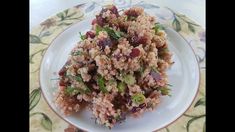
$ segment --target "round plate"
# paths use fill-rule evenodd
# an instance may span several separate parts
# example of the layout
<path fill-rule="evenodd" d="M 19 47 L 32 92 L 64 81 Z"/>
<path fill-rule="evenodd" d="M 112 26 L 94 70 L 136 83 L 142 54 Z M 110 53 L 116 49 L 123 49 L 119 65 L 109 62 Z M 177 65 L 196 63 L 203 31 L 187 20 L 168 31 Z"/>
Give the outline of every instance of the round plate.
<path fill-rule="evenodd" d="M 146 131 L 152 131 L 163 127 L 167 125 L 172 122 L 185 112 L 192 102 L 197 92 L 199 84 L 199 68 L 197 62 L 196 57 L 193 52 L 188 43 L 176 32 L 170 28 L 166 28 L 166 32 L 168 36 L 169 44 L 170 51 L 173 52 L 173 58 L 174 64 L 168 71 L 169 83 L 173 85 L 171 89 L 171 97 L 162 97 L 161 102 L 157 109 L 152 112 L 146 112 L 142 117 L 138 118 L 134 118 L 128 117 L 126 121 L 120 124 L 118 124 L 111 130 L 115 132 L 120 131 L 135 131 L 137 130 L 141 132 Z M 92 115 L 90 111 L 86 110 L 74 115 L 70 116 L 63 116 L 55 106 L 53 102 L 53 92 L 56 92 L 58 84 L 56 82 L 58 81 L 52 81 L 53 78 L 58 78 L 58 75 L 52 74 L 58 72 L 63 66 L 68 58 L 70 52 L 80 39 L 77 31 L 82 31 L 83 34 L 91 28 L 91 22 L 94 17 L 90 17 L 85 20 L 72 26 L 59 35 L 52 43 L 46 52 L 44 56 L 41 64 L 40 73 L 40 80 L 42 91 L 47 101 L 54 111 L 59 114 L 63 118 L 72 124 L 78 127 L 87 131 L 95 131 L 100 132 L 111 131 L 103 126 L 95 124 L 95 120 L 91 119 Z"/>
<path fill-rule="evenodd" d="M 113 132 L 120 131 L 153 131 L 165 127 L 176 120 L 178 118 L 187 110 L 192 103 L 198 91 L 200 76 L 200 72 L 197 60 L 198 59 L 202 68 L 204 67 L 204 52 L 200 52 L 203 46 L 198 46 L 198 41 L 189 37 L 185 39 L 186 27 L 189 34 L 202 33 L 200 28 L 196 23 L 190 22 L 196 25 L 185 27 L 184 21 L 178 20 L 172 10 L 167 8 L 161 8 L 157 5 L 147 4 L 142 2 L 138 5 L 144 7 L 146 12 L 151 15 L 156 16 L 158 21 L 165 25 L 169 44 L 170 51 L 173 52 L 173 58 L 174 64 L 168 71 L 169 83 L 173 85 L 171 88 L 171 97 L 161 97 L 161 102 L 153 112 L 146 112 L 139 118 L 128 117 L 124 122 L 115 126 L 112 130 Z M 90 110 L 85 110 L 73 115 L 67 117 L 60 113 L 59 109 L 56 108 L 52 98 L 54 98 L 53 94 L 58 88 L 57 84 L 58 72 L 65 63 L 71 50 L 80 39 L 79 32 L 83 34 L 91 28 L 91 21 L 94 17 L 94 14 L 102 8 L 94 3 L 87 3 L 86 5 L 82 4 L 64 11 L 51 18 L 44 21 L 36 31 L 30 34 L 30 42 L 31 46 L 30 49 L 30 61 L 31 79 L 40 81 L 40 87 L 46 101 L 54 112 L 63 119 L 79 128 L 88 131 L 104 132 L 110 130 L 95 123 L 95 119 L 91 119 L 92 115 Z M 36 87 L 35 83 L 31 81 L 30 84 L 31 87 Z M 40 72 L 38 79 L 33 73 Z M 40 65 L 40 69 L 36 67 Z M 123 6 L 122 8 L 127 8 Z"/>

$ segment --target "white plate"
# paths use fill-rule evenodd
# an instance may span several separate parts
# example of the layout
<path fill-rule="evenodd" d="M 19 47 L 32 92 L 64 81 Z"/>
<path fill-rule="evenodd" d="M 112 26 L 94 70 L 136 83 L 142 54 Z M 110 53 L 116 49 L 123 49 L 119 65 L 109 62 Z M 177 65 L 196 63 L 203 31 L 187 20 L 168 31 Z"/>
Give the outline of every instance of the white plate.
<path fill-rule="evenodd" d="M 174 64 L 168 71 L 169 81 L 173 86 L 171 92 L 172 97 L 162 97 L 161 102 L 157 108 L 157 109 L 152 112 L 145 112 L 142 117 L 138 118 L 128 117 L 124 123 L 118 124 L 110 130 L 107 128 L 99 125 L 95 123 L 94 119 L 91 119 L 92 115 L 90 111 L 86 110 L 71 116 L 66 117 L 60 113 L 53 102 L 53 93 L 57 88 L 56 80 L 50 80 L 59 76 L 54 73 L 59 71 L 65 63 L 71 50 L 76 44 L 80 39 L 78 33 L 80 30 L 83 34 L 91 28 L 91 24 L 92 16 L 72 26 L 60 34 L 52 43 L 49 47 L 45 54 L 41 63 L 40 74 L 40 82 L 43 94 L 46 100 L 50 106 L 57 114 L 70 123 L 84 130 L 91 132 L 116 132 L 120 131 L 125 132 L 148 132 L 160 129 L 168 125 L 174 121 L 182 115 L 187 109 L 191 104 L 197 93 L 199 85 L 199 76 L 200 76 L 198 64 L 194 53 L 192 49 L 186 41 L 176 32 L 172 29 L 166 28 L 166 32 L 168 36 L 169 44 L 170 51 L 174 53 L 173 58 Z"/>

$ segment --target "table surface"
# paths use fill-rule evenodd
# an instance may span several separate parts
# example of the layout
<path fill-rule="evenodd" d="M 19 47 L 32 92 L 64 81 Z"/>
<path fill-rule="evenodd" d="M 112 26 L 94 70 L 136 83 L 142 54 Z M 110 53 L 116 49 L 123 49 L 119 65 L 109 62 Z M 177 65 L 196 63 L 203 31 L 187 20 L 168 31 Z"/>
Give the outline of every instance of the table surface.
<path fill-rule="evenodd" d="M 30 0 L 30 30 L 49 17 L 63 10 L 71 7 L 77 5 L 77 4 L 86 2 L 88 0 Z M 155 3 L 160 6 L 166 6 L 187 16 L 196 22 L 200 25 L 205 29 L 205 0 L 180 0 L 176 2 L 175 0 L 155 0 Z"/>

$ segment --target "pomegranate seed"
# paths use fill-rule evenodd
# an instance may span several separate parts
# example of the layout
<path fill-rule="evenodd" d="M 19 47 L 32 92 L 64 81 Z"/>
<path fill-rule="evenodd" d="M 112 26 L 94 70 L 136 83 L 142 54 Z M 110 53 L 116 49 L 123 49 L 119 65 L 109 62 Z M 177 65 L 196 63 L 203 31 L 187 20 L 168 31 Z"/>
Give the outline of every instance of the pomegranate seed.
<path fill-rule="evenodd" d="M 95 37 L 95 33 L 91 32 L 93 31 L 88 31 L 86 34 L 87 37 L 94 38 Z"/>
<path fill-rule="evenodd" d="M 147 40 L 147 38 L 143 36 L 144 37 L 141 37 L 139 38 L 137 43 L 140 44 L 146 44 Z"/>
<path fill-rule="evenodd" d="M 138 57 L 140 54 L 140 50 L 137 48 L 133 48 L 131 54 L 130 52 L 130 57 L 135 58 L 133 57 Z"/>
<path fill-rule="evenodd" d="M 59 71 L 58 75 L 59 73 L 59 76 L 64 76 L 66 72 L 66 68 L 64 67 Z"/>
<path fill-rule="evenodd" d="M 96 21 L 98 25 L 103 26 L 104 24 L 104 18 L 103 18 L 100 16 L 96 16 Z"/>
<path fill-rule="evenodd" d="M 60 86 L 66 86 L 63 80 L 60 80 L 59 85 Z"/>
<path fill-rule="evenodd" d="M 129 41 L 130 41 L 130 43 L 134 46 L 138 46 L 140 44 L 146 44 L 147 40 L 147 38 L 143 36 L 142 37 L 138 37 L 138 35 L 135 35 L 131 37 Z"/>
<path fill-rule="evenodd" d="M 117 16 L 119 16 L 118 11 L 116 7 L 117 6 L 112 6 L 109 10 L 114 14 Z"/>

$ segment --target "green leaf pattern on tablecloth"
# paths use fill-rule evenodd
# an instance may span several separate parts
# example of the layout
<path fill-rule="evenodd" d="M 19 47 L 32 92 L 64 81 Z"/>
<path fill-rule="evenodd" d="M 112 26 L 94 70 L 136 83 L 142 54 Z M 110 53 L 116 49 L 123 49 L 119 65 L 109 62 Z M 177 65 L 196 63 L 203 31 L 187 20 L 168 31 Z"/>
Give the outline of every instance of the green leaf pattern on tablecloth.
<path fill-rule="evenodd" d="M 72 8 L 63 11 L 48 19 L 41 23 L 38 27 L 33 29 L 30 33 L 29 38 L 30 36 L 30 52 L 29 56 L 30 68 L 30 109 L 30 119 L 34 119 L 40 123 L 40 127 L 42 128 L 47 131 L 63 131 L 69 125 L 56 116 L 50 109 L 47 105 L 43 106 L 41 105 L 45 104 L 44 98 L 41 98 L 41 90 L 39 85 L 38 78 L 40 62 L 49 45 L 57 35 L 63 31 L 71 25 L 80 21 L 84 19 L 85 12 L 86 13 L 94 11 L 97 8 L 101 8 L 99 3 L 93 2 L 80 4 Z M 174 29 L 182 35 L 189 43 L 193 47 L 194 47 L 197 58 L 200 64 L 205 62 L 205 31 L 197 24 L 188 18 L 184 15 L 176 12 L 171 9 L 166 7 L 165 9 L 172 13 L 172 19 L 165 19 L 164 16 L 158 17 L 162 20 L 161 24 L 165 27 L 170 27 Z M 205 112 L 205 93 L 204 95 L 205 87 L 205 68 L 203 65 L 201 68 L 201 81 L 199 93 L 193 104 L 187 112 L 180 118 L 177 121 L 163 129 L 159 130 L 161 132 L 192 132 L 196 130 L 198 132 L 205 132 L 205 120 L 200 120 L 206 117 Z M 138 5 L 146 9 L 157 10 L 160 8 L 158 5 L 153 4 L 146 1 L 142 1 L 132 4 L 132 1 L 125 1 L 123 4 Z M 31 123 L 30 128 L 35 128 L 39 127 Z M 59 127 L 55 125 L 60 123 L 68 125 L 63 125 Z M 200 124 L 200 127 L 196 128 L 195 129 L 194 124 Z M 38 115 L 39 118 L 34 117 L 34 115 Z M 37 131 L 37 129 L 33 129 L 32 131 Z M 123 2 L 119 0 L 119 4 Z M 192 44 L 192 41 L 197 42 Z M 112 1 L 115 2 L 116 0 Z"/>
<path fill-rule="evenodd" d="M 38 89 L 34 89 L 31 93 L 30 96 L 30 100 L 29 107 L 30 105 L 29 109 L 30 111 L 37 105 L 40 100 L 41 96 L 41 91 L 38 87 Z"/>

